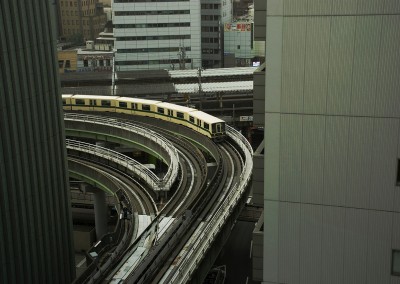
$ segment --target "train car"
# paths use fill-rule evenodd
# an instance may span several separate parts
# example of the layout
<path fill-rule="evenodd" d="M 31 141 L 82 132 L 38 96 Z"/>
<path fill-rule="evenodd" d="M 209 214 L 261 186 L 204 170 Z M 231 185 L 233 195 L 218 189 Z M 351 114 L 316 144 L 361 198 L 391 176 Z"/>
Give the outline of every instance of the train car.
<path fill-rule="evenodd" d="M 191 108 L 155 100 L 150 100 L 135 98 L 112 96 L 75 95 L 62 95 L 64 110 L 83 111 L 104 111 L 146 116 L 164 120 L 179 124 L 184 125 L 218 142 L 224 139 L 225 135 L 225 121 L 198 110 Z"/>
<path fill-rule="evenodd" d="M 162 102 L 154 100 L 148 100 L 136 98 L 121 97 L 117 97 L 115 101 L 116 112 L 136 115 L 140 115 L 152 117 L 155 117 L 155 113 L 157 112 L 157 109 L 156 105 Z"/>
<path fill-rule="evenodd" d="M 210 115 L 201 111 L 196 110 L 196 111 L 190 113 L 189 116 L 190 127 L 194 129 L 198 132 L 209 137 L 210 138 L 216 141 L 222 141 L 225 136 L 225 122 L 218 118 Z"/>
<path fill-rule="evenodd" d="M 155 117 L 161 119 L 173 122 L 174 123 L 185 125 L 187 126 L 187 122 L 189 121 L 189 114 L 194 111 L 196 111 L 196 109 L 186 107 L 174 104 L 163 102 L 161 102 L 156 105 L 156 113 Z"/>
<path fill-rule="evenodd" d="M 103 96 L 83 95 L 74 95 L 70 98 L 71 102 L 71 110 L 76 111 L 96 111 L 115 112 L 115 103 L 118 96 Z"/>
<path fill-rule="evenodd" d="M 63 109 L 66 110 L 71 110 L 71 99 L 73 95 L 71 94 L 64 94 L 62 95 L 62 99 Z"/>

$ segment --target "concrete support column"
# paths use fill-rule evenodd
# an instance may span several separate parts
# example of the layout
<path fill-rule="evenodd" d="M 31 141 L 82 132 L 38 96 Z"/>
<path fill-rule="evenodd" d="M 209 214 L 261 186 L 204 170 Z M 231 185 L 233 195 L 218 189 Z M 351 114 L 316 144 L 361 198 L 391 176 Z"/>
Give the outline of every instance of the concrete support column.
<path fill-rule="evenodd" d="M 104 191 L 100 190 L 94 190 L 94 199 L 95 221 L 95 227 L 97 239 L 98 240 L 107 233 L 107 218 L 108 220 L 107 212 L 107 208 L 106 195 Z"/>

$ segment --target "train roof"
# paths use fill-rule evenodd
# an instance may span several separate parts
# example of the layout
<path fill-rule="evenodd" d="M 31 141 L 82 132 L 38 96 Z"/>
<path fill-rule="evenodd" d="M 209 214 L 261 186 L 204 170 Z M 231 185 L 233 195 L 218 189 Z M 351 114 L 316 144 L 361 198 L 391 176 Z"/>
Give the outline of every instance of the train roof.
<path fill-rule="evenodd" d="M 160 101 L 154 100 L 150 100 L 138 98 L 124 97 L 116 97 L 117 102 L 118 101 L 122 101 L 135 103 L 148 104 L 158 104 L 162 102 Z"/>
<path fill-rule="evenodd" d="M 189 113 L 190 112 L 197 111 L 196 109 L 183 106 L 170 103 L 164 102 L 162 102 L 156 105 L 158 106 L 181 112 Z"/>
<path fill-rule="evenodd" d="M 224 121 L 218 118 L 208 114 L 202 111 L 200 111 L 197 110 L 192 112 L 191 111 L 190 115 L 207 123 L 210 124 L 221 122 L 225 122 Z"/>
<path fill-rule="evenodd" d="M 118 96 L 104 96 L 88 95 L 73 95 L 72 98 L 77 99 L 91 99 L 108 100 L 114 100 L 118 98 Z"/>
<path fill-rule="evenodd" d="M 73 96 L 73 94 L 62 94 L 62 97 L 63 99 L 66 98 L 64 99 L 69 98 Z"/>

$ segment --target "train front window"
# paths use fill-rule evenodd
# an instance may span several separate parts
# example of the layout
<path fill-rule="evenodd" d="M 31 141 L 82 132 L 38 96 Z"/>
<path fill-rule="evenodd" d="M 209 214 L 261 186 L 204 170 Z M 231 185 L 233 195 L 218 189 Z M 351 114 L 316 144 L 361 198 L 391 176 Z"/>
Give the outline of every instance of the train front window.
<path fill-rule="evenodd" d="M 217 133 L 223 132 L 221 130 L 221 124 L 219 123 L 217 124 L 216 125 L 217 129 Z"/>

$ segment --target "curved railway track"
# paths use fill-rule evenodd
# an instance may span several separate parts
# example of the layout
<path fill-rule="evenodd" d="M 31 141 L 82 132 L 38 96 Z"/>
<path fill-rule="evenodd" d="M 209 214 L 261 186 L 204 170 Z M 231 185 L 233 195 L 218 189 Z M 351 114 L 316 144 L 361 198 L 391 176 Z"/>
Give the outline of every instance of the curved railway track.
<path fill-rule="evenodd" d="M 203 146 L 197 141 L 195 132 L 190 139 L 186 139 L 184 135 L 167 130 L 156 120 L 148 119 L 144 122 L 140 118 L 123 116 L 129 118 L 141 127 L 147 127 L 160 133 L 171 141 L 178 150 L 180 157 L 180 170 L 182 174 L 176 186 L 172 191 L 168 200 L 161 200 L 157 208 L 158 214 L 144 231 L 123 250 L 118 256 L 114 255 L 109 258 L 107 265 L 90 277 L 89 283 L 99 283 L 103 281 L 113 282 L 125 281 L 129 283 L 146 283 L 153 281 L 168 283 L 174 278 L 174 274 L 181 264 L 180 259 L 185 260 L 185 249 L 204 226 L 213 219 L 215 214 L 218 214 L 218 204 L 222 203 L 237 182 L 244 165 L 243 157 L 229 139 L 222 143 L 217 144 L 210 142 Z M 153 246 L 148 248 L 140 257 L 141 261 L 137 263 L 122 275 L 121 271 L 127 270 L 123 263 L 128 263 L 132 257 L 137 257 L 137 252 L 144 240 L 148 240 L 151 234 L 158 236 L 150 238 Z M 169 223 L 161 232 L 160 224 Z M 214 166 L 207 167 L 207 162 L 211 162 Z M 120 188 L 126 188 L 122 183 Z M 140 207 L 140 203 L 134 205 Z M 125 180 L 126 176 L 120 179 Z"/>

